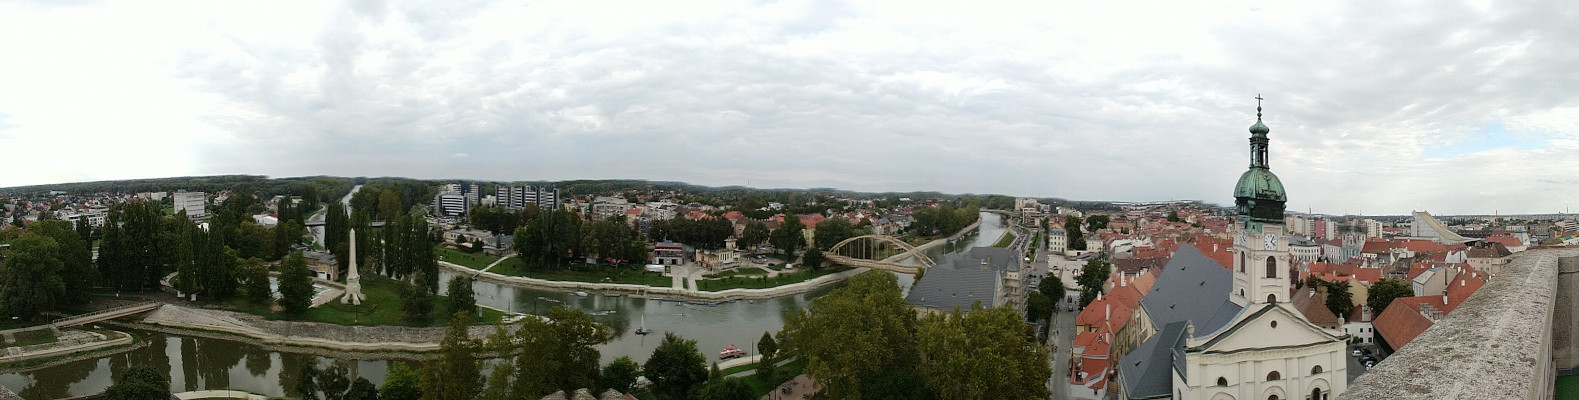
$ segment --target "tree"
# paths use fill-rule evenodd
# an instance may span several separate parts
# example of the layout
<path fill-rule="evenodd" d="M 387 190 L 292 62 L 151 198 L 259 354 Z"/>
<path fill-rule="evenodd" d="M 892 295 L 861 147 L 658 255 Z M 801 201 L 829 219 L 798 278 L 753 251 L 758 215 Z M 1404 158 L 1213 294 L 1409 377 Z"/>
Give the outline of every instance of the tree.
<path fill-rule="evenodd" d="M 383 400 L 419 400 L 424 396 L 420 386 L 420 376 L 418 372 L 404 363 L 396 362 L 385 377 L 383 384 L 379 391 L 379 397 Z"/>
<path fill-rule="evenodd" d="M 1092 215 L 1086 219 L 1086 230 L 1088 231 L 1095 232 L 1100 229 L 1106 229 L 1110 221 L 1110 217 L 1106 215 Z"/>
<path fill-rule="evenodd" d="M 834 217 L 818 223 L 815 228 L 814 238 L 816 243 L 816 247 L 822 250 L 830 250 L 835 244 L 852 237 L 859 236 L 858 230 L 847 220 L 841 217 Z"/>
<path fill-rule="evenodd" d="M 592 387 L 598 378 L 600 353 L 595 346 L 604 343 L 612 335 L 608 327 L 594 322 L 584 310 L 556 306 L 550 309 L 547 320 L 526 318 L 512 337 L 500 333 L 490 337 L 489 346 L 503 354 L 511 354 L 515 372 L 513 394 L 530 398 L 538 397 L 560 390 L 570 391 L 575 389 Z"/>
<path fill-rule="evenodd" d="M 1066 232 L 1068 248 L 1074 250 L 1088 250 L 1081 231 L 1081 218 L 1070 215 L 1065 218 L 1064 228 Z"/>
<path fill-rule="evenodd" d="M 743 248 L 760 245 L 768 240 L 770 235 L 770 231 L 762 221 L 750 220 L 746 225 L 742 231 L 737 244 Z"/>
<path fill-rule="evenodd" d="M 1177 210 L 1170 210 L 1170 211 L 1167 217 L 1167 222 L 1180 222 L 1181 220 Z"/>
<path fill-rule="evenodd" d="M 757 349 L 759 353 L 765 359 L 773 357 L 776 355 L 779 347 L 777 342 L 770 333 L 765 331 L 764 333 L 757 343 Z"/>
<path fill-rule="evenodd" d="M 260 259 L 255 257 L 244 260 L 240 268 L 244 287 L 243 288 L 247 298 L 256 303 L 262 303 L 267 302 L 271 295 L 268 268 L 266 264 Z"/>
<path fill-rule="evenodd" d="M 323 392 L 325 400 L 344 400 L 351 384 L 348 368 L 337 362 L 320 371 L 319 382 L 319 388 Z"/>
<path fill-rule="evenodd" d="M 1027 314 L 1034 320 L 1039 320 L 1049 318 L 1054 309 L 1054 305 L 1052 300 L 1040 291 L 1033 291 L 1028 294 L 1026 306 Z"/>
<path fill-rule="evenodd" d="M 1093 259 L 1088 261 L 1082 269 L 1081 273 L 1076 279 L 1077 284 L 1081 286 L 1081 308 L 1083 308 L 1091 302 L 1094 301 L 1098 294 L 1102 293 L 1102 287 L 1105 282 L 1111 275 L 1111 266 L 1100 259 Z"/>
<path fill-rule="evenodd" d="M 1410 297 L 1414 295 L 1412 289 L 1407 285 L 1395 279 L 1383 279 L 1371 286 L 1368 293 L 1366 304 L 1371 310 L 1373 318 L 1381 315 L 1384 310 L 1392 303 L 1394 299 L 1404 297 Z"/>
<path fill-rule="evenodd" d="M 772 245 L 783 252 L 786 260 L 793 260 L 794 252 L 804 241 L 802 233 L 804 226 L 799 221 L 797 217 L 792 215 L 786 215 L 785 220 L 779 227 L 771 232 L 771 236 L 769 240 Z"/>
<path fill-rule="evenodd" d="M 449 309 L 447 310 L 448 314 L 465 313 L 471 316 L 475 316 L 477 312 L 476 299 L 473 290 L 471 278 L 460 275 L 455 275 L 448 284 Z"/>
<path fill-rule="evenodd" d="M 318 392 L 319 387 L 316 382 L 318 371 L 313 363 L 309 362 L 302 364 L 298 375 L 298 379 L 293 389 L 296 394 L 303 400 L 315 400 L 319 399 Z"/>
<path fill-rule="evenodd" d="M 484 400 L 506 400 L 515 399 L 511 392 L 513 384 L 512 379 L 515 369 L 513 364 L 507 362 L 497 364 L 490 373 L 483 391 L 479 397 Z"/>
<path fill-rule="evenodd" d="M 364 377 L 358 377 L 351 385 L 349 390 L 344 397 L 345 400 L 380 400 L 380 394 L 376 386 Z"/>
<path fill-rule="evenodd" d="M 622 356 L 612 361 L 602 369 L 599 386 L 606 389 L 611 389 L 623 392 L 628 392 L 639 374 L 640 365 L 627 356 Z"/>
<path fill-rule="evenodd" d="M 758 361 L 754 377 L 760 381 L 766 383 L 774 382 L 776 368 L 775 364 L 778 347 L 777 343 L 769 332 L 765 332 L 759 340 L 757 344 L 757 349 L 761 357 Z"/>
<path fill-rule="evenodd" d="M 415 279 L 409 276 L 399 286 L 402 303 L 402 313 L 407 320 L 414 323 L 420 323 L 428 321 L 433 307 L 433 296 L 426 290 L 424 285 L 416 281 L 427 278 Z M 427 274 L 418 274 L 419 277 Z"/>
<path fill-rule="evenodd" d="M 714 381 L 710 381 L 703 387 L 699 393 L 698 398 L 702 400 L 752 400 L 758 398 L 749 384 L 742 379 L 736 378 L 724 378 Z"/>
<path fill-rule="evenodd" d="M 91 252 L 85 238 L 84 230 L 92 230 L 87 224 L 87 220 L 83 219 L 74 226 L 69 222 L 61 220 L 40 221 L 29 227 L 28 232 L 53 239 L 58 245 L 56 257 L 61 263 L 62 268 L 60 274 L 64 284 L 64 293 L 87 293 L 98 281 L 98 272 L 91 259 Z M 86 302 L 88 296 L 63 296 L 60 300 L 67 305 L 79 305 Z"/>
<path fill-rule="evenodd" d="M 1340 282 L 1331 282 L 1326 284 L 1327 294 L 1325 305 L 1335 316 L 1342 317 L 1346 317 L 1353 307 L 1353 296 L 1350 290 L 1350 284 L 1346 281 Z"/>
<path fill-rule="evenodd" d="M 653 383 L 653 391 L 668 399 L 679 399 L 692 398 L 699 387 L 707 379 L 708 373 L 705 356 L 697 349 L 695 340 L 686 339 L 668 331 L 663 340 L 654 351 L 644 366 L 643 370 L 645 374 Z"/>
<path fill-rule="evenodd" d="M 872 270 L 850 278 L 847 285 L 813 301 L 810 307 L 787 314 L 785 324 L 778 341 L 783 353 L 797 356 L 807 361 L 805 371 L 824 387 L 830 397 L 858 399 L 875 393 L 871 384 L 880 380 L 885 373 L 912 371 L 919 360 L 914 336 L 915 314 L 902 298 L 894 273 Z"/>
<path fill-rule="evenodd" d="M 812 269 L 819 269 L 824 265 L 826 258 L 822 251 L 818 248 L 812 247 L 813 248 L 808 248 L 802 257 L 802 264 Z"/>
<path fill-rule="evenodd" d="M 951 314 L 932 314 L 921 320 L 917 332 L 919 350 L 927 355 L 921 367 L 928 389 L 939 398 L 951 399 L 1004 398 L 1046 398 L 1050 396 L 1045 384 L 1052 374 L 1047 348 L 1028 337 L 1019 315 L 1011 309 L 998 307 L 983 310 L 978 302 L 969 312 L 963 313 L 957 310 Z"/>
<path fill-rule="evenodd" d="M 9 317 L 31 320 L 43 312 L 53 310 L 65 295 L 66 286 L 61 276 L 62 264 L 59 259 L 60 247 L 53 238 L 30 233 L 25 233 L 11 241 L 11 250 L 4 262 L 4 269 L 0 271 L 0 312 Z"/>
<path fill-rule="evenodd" d="M 481 373 L 481 363 L 474 354 L 481 345 L 468 337 L 468 329 L 472 316 L 468 313 L 463 311 L 452 314 L 449 327 L 440 343 L 441 355 L 439 361 L 441 383 L 437 392 L 439 400 L 471 400 L 482 391 L 484 382 Z"/>
<path fill-rule="evenodd" d="M 118 376 L 110 387 L 103 393 L 103 398 L 109 400 L 144 400 L 157 399 L 162 400 L 171 398 L 171 394 L 168 381 L 161 372 L 149 366 L 132 366 Z"/>
<path fill-rule="evenodd" d="M 279 303 L 287 315 L 294 316 L 299 315 L 307 310 L 311 305 L 313 290 L 309 271 L 302 253 L 294 252 L 281 263 L 280 267 L 279 290 L 280 296 Z"/>
<path fill-rule="evenodd" d="M 1043 278 L 1038 285 L 1038 289 L 1042 294 L 1046 296 L 1055 303 L 1063 299 L 1067 290 L 1061 278 L 1056 276 L 1049 276 Z"/>

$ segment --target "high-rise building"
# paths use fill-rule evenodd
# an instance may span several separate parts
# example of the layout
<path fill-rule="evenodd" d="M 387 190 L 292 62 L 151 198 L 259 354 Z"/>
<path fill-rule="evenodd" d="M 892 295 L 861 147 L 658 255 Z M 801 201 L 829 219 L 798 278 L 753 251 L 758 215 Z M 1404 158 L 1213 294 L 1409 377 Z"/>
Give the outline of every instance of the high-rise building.
<path fill-rule="evenodd" d="M 543 210 L 558 209 L 562 203 L 560 194 L 557 189 L 527 186 L 519 186 L 513 187 L 501 185 L 496 188 L 496 203 L 506 209 L 517 210 L 524 208 L 526 204 L 533 204 Z"/>
<path fill-rule="evenodd" d="M 174 194 L 173 199 L 174 203 L 173 207 L 176 212 L 185 212 L 189 219 L 197 219 L 205 216 L 205 192 L 195 192 L 179 191 Z"/>

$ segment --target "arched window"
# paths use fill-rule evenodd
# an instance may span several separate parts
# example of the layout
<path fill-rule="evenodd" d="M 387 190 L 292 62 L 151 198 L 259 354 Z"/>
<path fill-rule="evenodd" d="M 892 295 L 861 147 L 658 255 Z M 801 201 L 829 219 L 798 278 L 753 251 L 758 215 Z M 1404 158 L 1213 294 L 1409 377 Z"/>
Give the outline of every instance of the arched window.
<path fill-rule="evenodd" d="M 1312 368 L 1311 375 L 1319 374 L 1323 372 L 1321 365 L 1317 365 Z"/>
<path fill-rule="evenodd" d="M 1323 400 L 1323 394 L 1321 388 L 1313 388 L 1312 390 L 1310 400 Z"/>
<path fill-rule="evenodd" d="M 1247 265 L 1248 261 L 1244 252 L 1240 254 L 1239 272 L 1246 272 Z"/>
<path fill-rule="evenodd" d="M 1228 383 L 1225 377 L 1220 377 L 1217 381 L 1217 386 L 1220 387 L 1224 387 L 1228 386 Z"/>
<path fill-rule="evenodd" d="M 1278 396 L 1274 394 L 1268 397 L 1268 400 L 1279 400 L 1279 396 Z"/>
<path fill-rule="evenodd" d="M 1266 267 L 1265 278 L 1277 278 L 1277 265 L 1275 257 L 1266 257 Z"/>
<path fill-rule="evenodd" d="M 1269 294 L 1267 298 L 1267 303 L 1277 303 L 1275 294 Z"/>
<path fill-rule="evenodd" d="M 1267 376 L 1266 380 L 1269 381 L 1275 381 L 1280 380 L 1281 377 L 1278 371 L 1271 371 Z"/>

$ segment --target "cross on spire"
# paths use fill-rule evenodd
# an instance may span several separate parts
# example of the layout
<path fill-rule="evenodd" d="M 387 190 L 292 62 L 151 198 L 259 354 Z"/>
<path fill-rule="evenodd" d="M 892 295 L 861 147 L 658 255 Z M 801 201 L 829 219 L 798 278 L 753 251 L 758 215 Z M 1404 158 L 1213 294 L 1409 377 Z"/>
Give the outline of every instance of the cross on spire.
<path fill-rule="evenodd" d="M 1257 117 L 1260 121 L 1262 114 L 1261 115 L 1262 108 L 1262 101 L 1263 99 L 1259 92 L 1255 98 L 1257 101 Z"/>

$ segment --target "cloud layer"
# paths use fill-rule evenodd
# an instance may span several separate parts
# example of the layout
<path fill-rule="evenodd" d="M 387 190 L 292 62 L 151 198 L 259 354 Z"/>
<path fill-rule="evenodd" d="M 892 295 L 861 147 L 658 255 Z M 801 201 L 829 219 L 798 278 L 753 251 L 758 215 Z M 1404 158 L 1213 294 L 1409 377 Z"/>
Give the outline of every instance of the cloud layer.
<path fill-rule="evenodd" d="M 1566 3 L 1191 2 L 1062 3 L 834 2 L 322 2 L 256 5 L 143 1 L 99 3 L 11 3 L 0 5 L 0 42 L 8 49 L 0 80 L 0 146 L 15 164 L 0 186 L 114 178 L 229 173 L 285 176 L 318 174 L 519 180 L 636 178 L 764 187 L 834 187 L 865 191 L 928 190 L 1115 200 L 1199 199 L 1226 205 L 1237 176 L 1248 163 L 1246 139 L 1258 92 L 1266 97 L 1265 122 L 1272 127 L 1272 166 L 1290 190 L 1290 208 L 1327 213 L 1538 213 L 1562 211 L 1578 193 L 1579 112 L 1579 13 Z"/>

